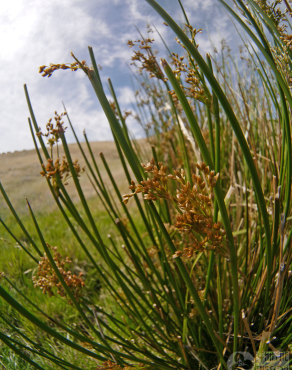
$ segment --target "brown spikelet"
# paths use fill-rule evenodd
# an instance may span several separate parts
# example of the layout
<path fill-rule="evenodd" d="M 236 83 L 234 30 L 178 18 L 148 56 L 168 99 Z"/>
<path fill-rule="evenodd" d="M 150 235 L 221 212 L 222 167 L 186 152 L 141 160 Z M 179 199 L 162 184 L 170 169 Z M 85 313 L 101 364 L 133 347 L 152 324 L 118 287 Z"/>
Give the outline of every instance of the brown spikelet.
<path fill-rule="evenodd" d="M 41 261 L 39 262 L 37 276 L 33 276 L 34 288 L 38 287 L 42 290 L 43 294 L 47 294 L 51 297 L 56 293 L 62 297 L 67 299 L 68 303 L 72 304 L 58 278 L 54 271 L 46 254 L 44 254 L 44 257 L 41 257 Z M 55 263 L 67 285 L 74 295 L 77 301 L 79 300 L 81 293 L 81 289 L 86 285 L 82 279 L 83 274 L 81 271 L 78 276 L 64 269 L 64 265 L 72 262 L 67 256 L 65 260 L 63 260 L 61 254 L 57 252 L 57 247 L 52 247 L 47 244 L 48 248 L 52 249 L 53 253 L 53 258 Z"/>
<path fill-rule="evenodd" d="M 130 188 L 133 192 L 129 194 L 123 195 L 123 200 L 126 205 L 133 194 L 144 193 L 144 200 L 153 201 L 160 199 L 164 199 L 171 202 L 177 211 L 176 217 L 176 221 L 174 225 L 181 234 L 187 236 L 190 241 L 187 246 L 182 251 L 178 250 L 172 257 L 175 258 L 182 256 L 191 258 L 196 251 L 213 250 L 225 257 L 228 256 L 225 232 L 220 222 L 213 223 L 212 196 L 213 189 L 219 178 L 219 174 L 215 175 L 215 171 L 210 171 L 209 167 L 204 163 L 197 164 L 197 168 L 201 171 L 201 175 L 192 175 L 193 186 L 185 177 L 185 172 L 182 168 L 181 171 L 174 170 L 174 174 L 168 174 L 165 166 L 161 162 L 156 165 L 153 158 L 146 164 L 141 164 L 145 171 L 153 175 L 137 185 L 132 180 Z M 169 180 L 176 182 L 176 195 L 173 196 L 168 185 Z"/>

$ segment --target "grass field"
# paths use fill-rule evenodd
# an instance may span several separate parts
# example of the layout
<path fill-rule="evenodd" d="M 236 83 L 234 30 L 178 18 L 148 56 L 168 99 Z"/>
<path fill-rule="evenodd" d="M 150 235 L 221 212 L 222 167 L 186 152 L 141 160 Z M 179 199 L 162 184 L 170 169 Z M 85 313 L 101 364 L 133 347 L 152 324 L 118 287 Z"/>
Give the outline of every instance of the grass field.
<path fill-rule="evenodd" d="M 291 142 L 292 96 L 292 37 L 287 18 L 292 12 L 286 1 L 288 12 L 282 12 L 277 1 L 272 4 L 259 0 L 236 0 L 237 9 L 230 8 L 223 0 L 218 0 L 247 33 L 258 49 L 251 49 L 244 39 L 237 59 L 232 55 L 226 43 L 222 41 L 222 51 L 201 56 L 195 37 L 199 31 L 190 24 L 181 1 L 178 1 L 186 22 L 182 29 L 154 0 L 146 0 L 176 34 L 182 48 L 181 55 L 170 53 L 170 58 L 157 60 L 152 37 L 127 42 L 133 49 L 132 61 L 138 72 L 139 89 L 135 93 L 139 121 L 150 145 L 137 148 L 126 124 L 128 113 L 122 114 L 110 78 L 109 87 L 114 102 L 109 101 L 103 88 L 93 49 L 89 47 L 89 61 L 81 61 L 71 52 L 73 63 L 50 64 L 39 68 L 43 78 L 67 69 L 78 70 L 86 75 L 107 118 L 115 140 L 116 153 L 112 143 L 94 143 L 93 150 L 82 157 L 74 145 L 68 147 L 66 136 L 67 113 L 55 116 L 46 126 L 48 134 L 45 140 L 35 119 L 27 88 L 25 92 L 29 110 L 32 135 L 42 148 L 42 154 L 37 150 L 52 196 L 47 191 L 32 152 L 4 155 L 1 178 L 8 195 L 22 217 L 24 234 L 18 230 L 18 216 L 11 217 L 3 204 L 1 216 L 14 240 L 5 232 L 1 243 L 0 286 L 0 340 L 10 348 L 3 347 L 2 361 L 4 368 L 23 367 L 31 363 L 36 369 L 113 370 L 158 370 L 232 369 L 241 362 L 240 355 L 243 351 L 253 358 L 252 369 L 272 367 L 280 360 L 291 367 L 292 356 L 286 362 L 285 355 L 292 355 L 291 230 L 292 149 Z M 66 159 L 48 151 L 43 140 L 62 145 Z M 85 173 L 81 173 L 75 157 L 83 167 L 83 158 L 98 192 L 94 195 Z M 16 358 L 11 349 L 28 363 L 15 365 Z M 270 352 L 275 356 L 266 360 L 262 355 Z M 1 193 L 9 205 L 5 190 L 0 186 Z M 23 196 L 29 198 L 28 211 Z M 28 168 L 33 169 L 34 177 L 30 177 Z M 53 196 L 59 209 L 52 203 Z"/>
<path fill-rule="evenodd" d="M 11 202 L 16 206 L 19 213 L 27 213 L 27 208 L 25 199 L 27 197 L 35 211 L 50 210 L 55 206 L 54 200 L 46 183 L 45 179 L 41 177 L 40 173 L 41 169 L 35 150 L 26 150 L 24 151 L 5 154 L 0 155 L 1 164 L 0 173 L 1 183 L 6 190 Z M 113 141 L 95 142 L 91 143 L 92 150 L 95 156 L 97 163 L 100 167 L 101 174 L 104 178 L 106 173 L 99 155 L 100 151 L 104 154 L 109 166 L 113 172 L 116 180 L 122 190 L 126 190 L 127 186 L 124 180 L 124 175 L 115 145 Z M 85 172 L 80 179 L 86 197 L 91 197 L 96 194 L 88 179 Z M 70 148 L 73 160 L 78 159 L 81 166 L 85 164 L 77 144 L 71 144 Z M 78 201 L 78 196 L 69 180 L 68 190 L 72 196 L 74 201 Z M 2 218 L 6 215 L 3 197 L 0 200 Z M 88 157 L 88 151 L 85 143 L 81 145 Z M 109 180 L 105 177 L 105 182 L 111 190 L 111 185 Z M 60 149 L 60 156 L 63 155 L 62 149 Z M 56 149 L 53 154 L 56 155 Z"/>
<path fill-rule="evenodd" d="M 53 246 L 58 246 L 58 251 L 64 256 L 68 256 L 71 260 L 70 268 L 73 273 L 84 272 L 86 284 L 86 294 L 91 297 L 95 297 L 96 302 L 101 305 L 107 304 L 111 299 L 104 293 L 91 265 L 69 229 L 64 219 L 62 218 L 44 178 L 39 174 L 40 166 L 35 150 L 26 151 L 3 154 L 0 157 L 2 165 L 0 172 L 1 181 L 24 225 L 34 240 L 38 241 L 38 237 L 30 216 L 25 198 L 27 198 L 35 212 L 40 227 L 47 242 Z M 37 266 L 24 252 L 1 224 L 0 241 L 0 269 L 28 299 L 34 302 L 38 302 L 39 307 L 52 318 L 73 324 L 79 320 L 76 310 L 59 296 L 51 297 L 42 294 L 41 290 L 33 288 L 32 276 L 36 274 Z M 105 184 L 112 193 L 116 204 L 118 200 L 98 153 L 103 153 L 122 194 L 127 193 L 128 188 L 114 143 L 113 141 L 90 143 Z M 109 243 L 109 236 L 121 248 L 122 242 L 116 228 L 95 192 L 85 172 L 81 176 L 80 181 L 96 223 L 103 239 Z M 30 369 L 31 365 L 27 364 L 2 343 L 0 343 L 0 364 L 6 370 Z M 32 253 L 32 248 L 27 244 L 27 240 L 11 214 L 3 198 L 1 198 L 1 218 L 21 243 L 25 245 Z M 19 315 L 0 299 L 0 313 L 17 326 Z M 47 337 L 42 339 L 40 331 L 34 334 L 34 329 L 28 322 L 27 326 L 20 325 L 20 329 L 38 338 L 40 342 L 46 342 L 51 347 L 50 341 Z M 85 216 L 78 197 L 69 179 L 67 188 L 81 215 Z M 83 165 L 81 154 L 76 144 L 71 144 L 70 148 L 73 159 L 80 158 L 79 164 Z M 65 354 L 72 363 L 80 364 L 84 361 L 71 351 Z M 95 249 L 89 246 L 89 250 L 98 262 L 99 257 Z M 0 330 L 9 331 L 7 324 L 1 320 Z M 89 360 L 87 369 L 95 368 L 96 363 Z M 85 234 L 83 237 L 86 244 L 91 245 Z M 138 140 L 139 144 L 145 145 L 145 140 Z M 9 290 L 16 298 L 16 291 Z M 83 149 L 87 152 L 86 147 L 82 143 Z M 143 229 L 142 222 L 140 228 L 142 233 Z M 120 251 L 123 256 L 122 247 Z"/>

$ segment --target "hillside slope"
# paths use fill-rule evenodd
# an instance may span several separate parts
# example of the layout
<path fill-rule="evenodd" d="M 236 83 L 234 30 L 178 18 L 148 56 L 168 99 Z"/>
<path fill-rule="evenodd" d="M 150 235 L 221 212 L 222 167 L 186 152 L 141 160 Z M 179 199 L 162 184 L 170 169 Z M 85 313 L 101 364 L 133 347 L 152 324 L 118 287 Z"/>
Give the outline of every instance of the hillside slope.
<path fill-rule="evenodd" d="M 41 167 L 35 150 L 23 150 L 25 151 L 4 154 L 0 155 L 0 180 L 11 201 L 19 213 L 27 212 L 25 197 L 29 200 L 34 210 L 49 210 L 56 205 L 44 178 L 40 175 Z M 122 191 L 128 192 L 128 185 L 115 145 L 113 141 L 106 141 L 104 142 L 95 142 L 91 143 L 91 147 L 101 174 L 105 182 L 111 190 L 112 187 L 100 158 L 99 153 L 102 151 L 117 183 Z M 95 191 L 92 186 L 85 171 L 81 176 L 80 181 L 86 197 L 91 197 L 95 195 Z M 84 160 L 77 144 L 70 144 L 69 147 L 71 152 L 72 160 L 78 159 L 81 167 L 86 164 Z M 79 197 L 73 185 L 73 181 L 71 178 L 67 187 L 68 192 L 73 195 L 73 201 L 78 201 Z M 7 207 L 1 195 L 0 196 L 1 217 L 5 217 L 7 211 Z M 82 147 L 89 159 L 90 157 L 85 143 L 81 143 Z M 141 145 L 145 146 L 145 139 L 137 140 Z M 60 152 L 60 158 L 64 154 Z M 56 158 L 56 151 L 53 156 Z"/>

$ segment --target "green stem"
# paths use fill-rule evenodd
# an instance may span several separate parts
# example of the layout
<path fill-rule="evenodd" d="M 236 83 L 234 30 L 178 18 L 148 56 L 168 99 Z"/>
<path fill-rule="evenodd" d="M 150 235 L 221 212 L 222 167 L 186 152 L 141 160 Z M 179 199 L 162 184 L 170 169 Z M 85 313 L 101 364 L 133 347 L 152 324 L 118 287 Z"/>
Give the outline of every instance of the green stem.
<path fill-rule="evenodd" d="M 237 346 L 237 338 L 239 319 L 239 298 L 237 274 L 237 257 L 230 223 L 226 208 L 224 201 L 224 197 L 219 183 L 217 183 L 214 189 L 222 219 L 226 232 L 229 244 L 233 290 L 234 294 L 233 296 L 234 306 L 234 352 L 236 352 Z M 167 62 L 162 62 L 164 70 L 171 83 L 189 121 L 190 126 L 200 148 L 204 161 L 211 169 L 215 169 L 205 142 L 198 124 L 190 106 L 179 84 Z"/>

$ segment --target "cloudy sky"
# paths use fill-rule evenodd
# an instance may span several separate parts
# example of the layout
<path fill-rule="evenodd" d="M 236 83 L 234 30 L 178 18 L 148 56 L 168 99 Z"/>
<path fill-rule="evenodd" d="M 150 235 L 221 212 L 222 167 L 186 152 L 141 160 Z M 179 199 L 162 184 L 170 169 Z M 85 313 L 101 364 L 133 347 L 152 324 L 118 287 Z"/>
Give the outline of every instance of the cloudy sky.
<path fill-rule="evenodd" d="M 81 60 L 89 60 L 87 45 L 92 46 L 98 63 L 102 66 L 101 76 L 105 86 L 110 76 L 123 109 L 131 109 L 133 98 L 129 67 L 132 51 L 126 44 L 129 39 L 138 39 L 135 24 L 145 35 L 147 23 L 154 23 L 170 46 L 177 47 L 171 29 L 163 25 L 163 21 L 144 0 L 52 0 L 45 2 L 38 0 L 14 0 L 2 2 L 0 6 L 0 61 L 1 65 L 0 72 L 0 112 L 0 153 L 33 148 L 33 143 L 31 138 L 27 121 L 28 113 L 22 84 L 27 84 L 32 103 L 39 126 L 44 128 L 49 118 L 54 116 L 54 111 L 62 112 L 62 102 L 63 100 L 80 139 L 84 128 L 92 141 L 110 140 L 111 136 L 108 124 L 90 84 L 83 72 L 57 71 L 51 78 L 43 78 L 38 72 L 38 67 L 52 63 L 72 62 L 71 51 Z M 235 45 L 236 33 L 228 17 L 216 0 L 182 0 L 193 27 L 205 29 L 198 39 L 202 55 L 210 50 L 209 35 L 216 47 L 220 47 L 220 38 L 224 38 L 230 43 Z M 178 23 L 183 24 L 184 20 L 177 0 L 159 0 L 159 2 Z M 163 57 L 166 53 L 159 36 L 154 34 L 156 47 L 160 52 L 159 56 Z M 139 127 L 132 123 L 131 129 L 137 136 L 142 135 Z M 67 138 L 70 143 L 74 140 L 68 129 Z"/>

